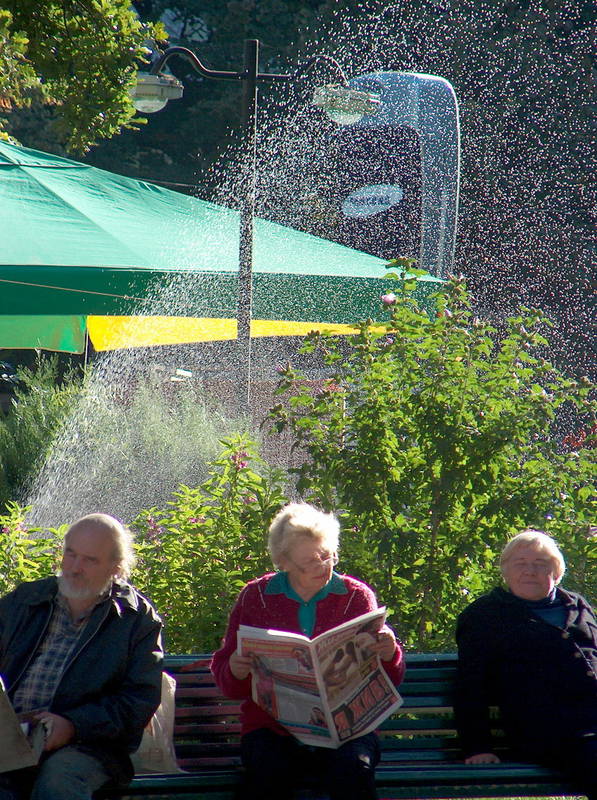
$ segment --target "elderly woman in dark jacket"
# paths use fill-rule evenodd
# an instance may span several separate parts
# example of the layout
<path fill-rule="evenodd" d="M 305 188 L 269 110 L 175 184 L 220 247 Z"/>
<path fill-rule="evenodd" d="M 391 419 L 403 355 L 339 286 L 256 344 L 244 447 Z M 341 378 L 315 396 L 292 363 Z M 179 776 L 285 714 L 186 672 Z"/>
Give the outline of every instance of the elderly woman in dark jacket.
<path fill-rule="evenodd" d="M 593 610 L 582 596 L 559 587 L 565 568 L 563 556 L 552 538 L 540 531 L 524 530 L 507 544 L 501 556 L 501 568 L 506 588 L 498 588 L 476 600 L 459 616 L 456 633 L 459 652 L 459 669 L 455 708 L 457 724 L 467 764 L 497 763 L 489 722 L 489 705 L 499 705 L 508 742 L 516 759 L 529 760 L 559 768 L 578 784 L 579 789 L 590 798 L 597 798 L 597 622 Z"/>

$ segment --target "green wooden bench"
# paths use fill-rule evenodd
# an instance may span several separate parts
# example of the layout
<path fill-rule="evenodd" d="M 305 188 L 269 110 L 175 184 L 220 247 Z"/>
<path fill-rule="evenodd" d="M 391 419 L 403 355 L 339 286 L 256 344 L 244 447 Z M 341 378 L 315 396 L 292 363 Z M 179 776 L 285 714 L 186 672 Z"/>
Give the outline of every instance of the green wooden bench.
<path fill-rule="evenodd" d="M 408 654 L 406 678 L 399 689 L 405 704 L 381 727 L 382 760 L 375 773 L 380 798 L 436 798 L 549 796 L 577 794 L 559 772 L 538 766 L 509 762 L 491 765 L 467 766 L 462 763 L 452 719 L 452 690 L 457 658 L 455 654 Z M 239 780 L 239 703 L 223 698 L 214 683 L 209 668 L 210 656 L 167 656 L 165 669 L 177 679 L 175 745 L 179 765 L 185 772 L 172 775 L 137 776 L 121 797 L 170 800 L 186 796 L 195 800 L 231 800 Z M 101 798 L 116 798 L 121 796 L 104 793 Z"/>

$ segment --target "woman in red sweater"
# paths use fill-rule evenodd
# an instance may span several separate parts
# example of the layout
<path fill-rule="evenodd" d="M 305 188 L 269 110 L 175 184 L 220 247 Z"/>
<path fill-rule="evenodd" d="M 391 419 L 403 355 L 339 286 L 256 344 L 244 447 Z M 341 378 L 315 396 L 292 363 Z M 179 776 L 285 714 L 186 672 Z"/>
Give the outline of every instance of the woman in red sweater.
<path fill-rule="evenodd" d="M 292 798 L 294 789 L 306 772 L 314 775 L 333 800 L 375 800 L 374 770 L 379 758 L 379 747 L 376 735 L 372 733 L 347 742 L 335 750 L 303 745 L 251 699 L 252 685 L 252 659 L 237 654 L 237 631 L 240 624 L 299 633 L 312 638 L 340 624 L 377 608 L 376 596 L 367 585 L 354 578 L 336 573 L 333 569 L 338 560 L 339 524 L 335 517 L 304 503 L 290 503 L 277 514 L 270 527 L 268 547 L 276 572 L 267 574 L 248 583 L 241 592 L 232 611 L 222 646 L 214 655 L 211 667 L 218 686 L 229 697 L 242 700 L 241 713 L 242 732 L 241 743 L 242 760 L 245 767 L 245 782 L 241 796 L 242 800 L 284 800 Z M 378 654 L 385 670 L 396 686 L 404 675 L 403 651 L 390 628 L 385 625 L 370 648 Z"/>

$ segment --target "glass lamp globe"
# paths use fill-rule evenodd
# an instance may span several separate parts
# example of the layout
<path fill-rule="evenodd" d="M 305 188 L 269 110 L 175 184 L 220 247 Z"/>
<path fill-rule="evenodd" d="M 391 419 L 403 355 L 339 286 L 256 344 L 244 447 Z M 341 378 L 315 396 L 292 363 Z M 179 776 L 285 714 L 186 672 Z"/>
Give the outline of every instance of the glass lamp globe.
<path fill-rule="evenodd" d="M 330 84 L 315 89 L 312 102 L 316 106 L 321 108 L 329 118 L 341 125 L 352 124 L 359 121 L 363 116 L 374 113 L 378 110 L 381 102 L 378 94 L 354 89 L 337 84 Z"/>
<path fill-rule="evenodd" d="M 169 100 L 181 98 L 183 93 L 183 84 L 171 75 L 156 75 L 144 72 L 138 72 L 136 85 L 130 91 L 135 109 L 143 113 L 154 113 L 164 108 Z"/>

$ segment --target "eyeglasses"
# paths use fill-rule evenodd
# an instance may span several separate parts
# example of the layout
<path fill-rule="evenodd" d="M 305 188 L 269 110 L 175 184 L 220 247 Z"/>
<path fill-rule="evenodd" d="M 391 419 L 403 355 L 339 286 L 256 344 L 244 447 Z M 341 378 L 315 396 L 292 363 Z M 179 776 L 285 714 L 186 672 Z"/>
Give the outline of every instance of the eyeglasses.
<path fill-rule="evenodd" d="M 323 567 L 327 567 L 336 565 L 339 559 L 336 553 L 329 555 L 323 554 L 320 556 L 313 558 L 301 565 L 296 562 L 288 556 L 288 560 L 293 564 L 300 573 L 307 573 L 319 570 Z"/>
<path fill-rule="evenodd" d="M 546 574 L 553 571 L 553 564 L 547 560 L 539 559 L 532 561 L 528 561 L 521 559 L 515 559 L 507 562 L 507 567 L 517 572 L 532 571 L 542 574 Z"/>

